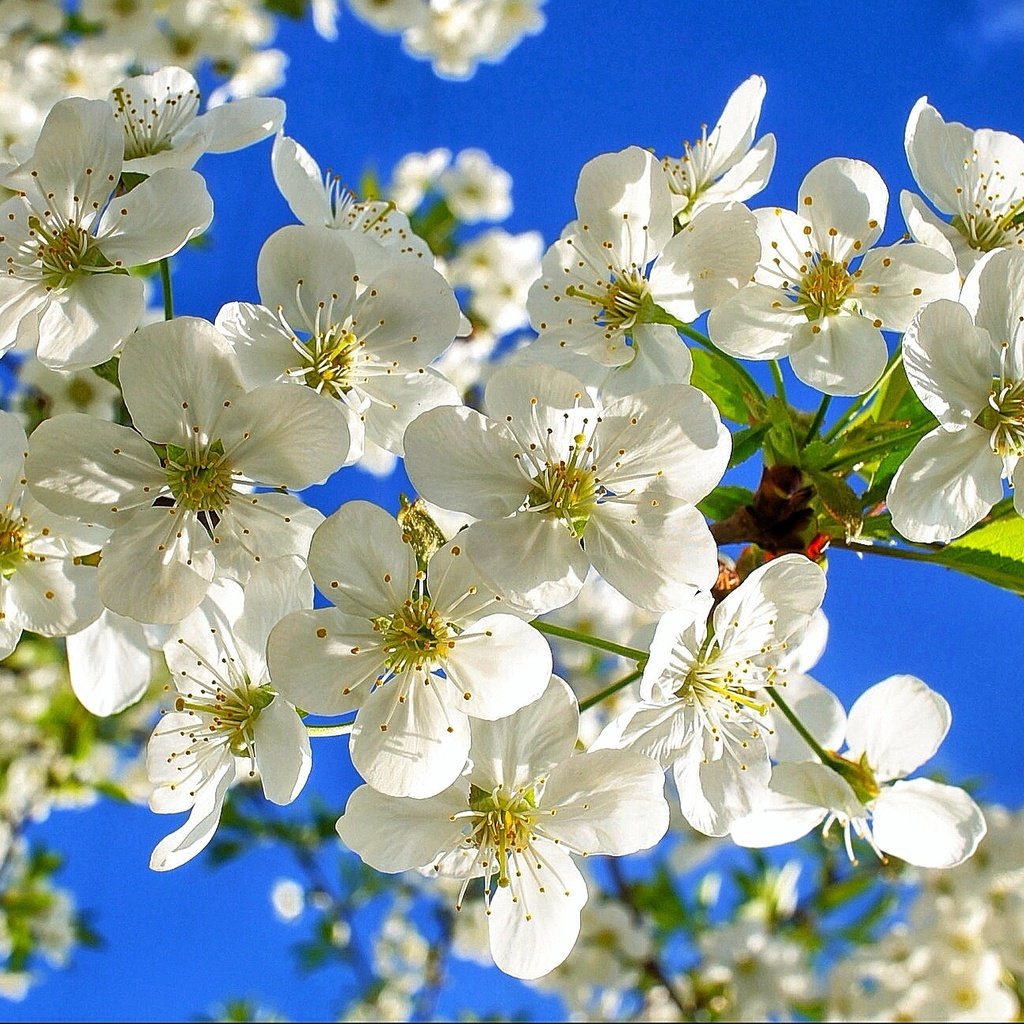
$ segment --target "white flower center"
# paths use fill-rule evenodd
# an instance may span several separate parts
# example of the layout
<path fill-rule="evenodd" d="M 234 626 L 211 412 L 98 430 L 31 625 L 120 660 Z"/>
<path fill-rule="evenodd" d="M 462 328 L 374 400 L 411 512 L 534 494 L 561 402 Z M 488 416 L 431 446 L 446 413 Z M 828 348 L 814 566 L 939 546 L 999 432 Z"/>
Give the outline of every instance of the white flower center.
<path fill-rule="evenodd" d="M 115 118 L 120 122 L 125 134 L 124 160 L 130 160 L 153 155 L 172 149 L 174 137 L 195 118 L 199 102 L 199 93 L 194 87 L 185 92 L 168 92 L 161 100 L 147 96 L 137 99 L 124 86 L 113 89 Z"/>
<path fill-rule="evenodd" d="M 16 520 L 0 515 L 0 574 L 4 578 L 9 578 L 16 572 L 24 557 L 24 537 L 23 533 L 25 522 L 21 519 Z"/>
<path fill-rule="evenodd" d="M 1024 380 L 1018 381 L 996 380 L 989 396 L 988 405 L 984 408 L 975 421 L 990 432 L 990 444 L 993 452 L 1003 458 L 1024 457 Z"/>
<path fill-rule="evenodd" d="M 586 435 L 580 434 L 574 438 L 574 444 L 568 460 L 561 460 L 556 463 L 548 461 L 532 481 L 532 486 L 526 501 L 526 510 L 556 517 L 564 521 L 573 535 L 577 537 L 582 535 L 597 503 L 599 492 L 595 466 L 588 463 L 592 450 L 586 443 Z"/>
<path fill-rule="evenodd" d="M 24 257 L 21 270 L 31 269 L 30 276 L 39 276 L 49 288 L 63 288 L 82 273 L 95 273 L 118 269 L 111 265 L 96 246 L 94 237 L 77 223 L 71 222 L 58 226 L 45 224 L 41 218 L 33 215 L 28 218 L 29 236 L 21 248 L 20 254 Z M 8 270 L 9 275 L 16 275 L 16 271 L 12 265 Z"/>
<path fill-rule="evenodd" d="M 792 296 L 797 305 L 801 306 L 808 320 L 813 321 L 838 314 L 853 288 L 853 277 L 849 271 L 845 261 L 837 261 L 824 254 L 819 254 L 808 271 L 804 275 Z"/>
<path fill-rule="evenodd" d="M 574 284 L 565 289 L 568 296 L 584 299 L 597 308 L 594 317 L 595 322 L 606 326 L 609 330 L 627 332 L 643 321 L 650 294 L 650 286 L 644 274 L 639 270 L 621 270 L 609 281 L 603 285 L 603 291 L 591 292 Z"/>
<path fill-rule="evenodd" d="M 473 786 L 470 793 L 469 803 L 473 820 L 472 831 L 465 841 L 466 845 L 479 848 L 482 858 L 481 865 L 489 877 L 496 869 L 499 887 L 508 887 L 510 883 L 508 864 L 510 855 L 521 855 L 529 849 L 538 815 L 533 789 L 509 795 L 501 787 L 489 793 Z"/>
<path fill-rule="evenodd" d="M 456 628 L 436 610 L 427 596 L 408 599 L 393 615 L 379 617 L 373 621 L 373 629 L 380 634 L 386 667 L 395 675 L 411 670 L 433 669 L 442 666 L 449 652 L 455 646 Z"/>
<path fill-rule="evenodd" d="M 178 506 L 196 512 L 221 512 L 229 503 L 234 490 L 234 480 L 232 470 L 226 461 L 223 445 L 218 440 L 204 450 L 194 451 L 171 445 L 167 445 L 167 455 L 164 466 L 168 486 Z"/>

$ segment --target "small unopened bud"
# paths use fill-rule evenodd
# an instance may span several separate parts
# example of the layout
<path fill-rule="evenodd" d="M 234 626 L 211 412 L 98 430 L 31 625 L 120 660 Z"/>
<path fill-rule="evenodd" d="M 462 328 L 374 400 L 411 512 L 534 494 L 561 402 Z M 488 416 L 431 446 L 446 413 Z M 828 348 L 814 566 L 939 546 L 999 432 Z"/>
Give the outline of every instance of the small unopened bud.
<path fill-rule="evenodd" d="M 444 534 L 427 511 L 426 506 L 422 499 L 418 498 L 411 502 L 403 493 L 400 497 L 400 509 L 397 515 L 397 520 L 403 531 L 403 539 L 410 544 L 416 554 L 419 565 L 425 567 L 434 553 L 447 542 Z"/>

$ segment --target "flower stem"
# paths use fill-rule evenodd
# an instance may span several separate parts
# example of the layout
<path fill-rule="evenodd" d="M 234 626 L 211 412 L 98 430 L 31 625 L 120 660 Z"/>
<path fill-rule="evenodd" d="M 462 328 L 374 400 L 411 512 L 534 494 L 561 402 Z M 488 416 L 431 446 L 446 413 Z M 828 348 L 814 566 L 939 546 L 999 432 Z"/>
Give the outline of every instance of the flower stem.
<path fill-rule="evenodd" d="M 805 447 L 815 436 L 819 430 L 823 422 L 831 401 L 831 395 L 825 394 L 811 423 L 803 443 Z"/>
<path fill-rule="evenodd" d="M 728 364 L 743 380 L 752 393 L 763 402 L 765 397 L 761 389 L 753 377 L 738 360 L 724 352 L 713 343 L 709 337 L 689 325 L 673 318 L 672 325 L 677 331 L 699 344 L 713 356 Z"/>
<path fill-rule="evenodd" d="M 784 402 L 786 402 L 786 393 L 784 379 L 782 373 L 781 367 L 778 360 L 771 360 L 769 364 L 778 397 Z"/>
<path fill-rule="evenodd" d="M 328 737 L 350 734 L 354 723 L 350 722 L 333 725 L 314 725 L 308 724 L 305 726 L 308 734 L 312 737 Z"/>
<path fill-rule="evenodd" d="M 543 633 L 589 646 L 639 662 L 646 662 L 650 652 L 622 645 L 600 638 L 587 635 L 572 629 L 537 619 L 530 623 L 538 630 Z"/>
<path fill-rule="evenodd" d="M 163 294 L 164 306 L 164 317 L 165 321 L 170 321 L 174 318 L 173 295 L 171 280 L 169 258 L 160 259 L 160 270 Z"/>
<path fill-rule="evenodd" d="M 892 356 L 877 383 L 864 395 L 859 399 L 853 402 L 841 415 L 825 436 L 825 441 L 831 441 L 855 418 L 862 412 L 878 392 L 887 382 L 893 373 L 902 362 L 902 348 L 898 347 Z"/>
<path fill-rule="evenodd" d="M 782 697 L 776 687 L 768 686 L 767 691 L 779 709 L 809 746 L 825 765 L 830 765 L 835 759 L 833 755 L 824 749 L 802 723 L 799 718 Z"/>
<path fill-rule="evenodd" d="M 595 706 L 643 676 L 643 669 L 638 668 L 580 703 L 579 708 L 581 713 Z"/>

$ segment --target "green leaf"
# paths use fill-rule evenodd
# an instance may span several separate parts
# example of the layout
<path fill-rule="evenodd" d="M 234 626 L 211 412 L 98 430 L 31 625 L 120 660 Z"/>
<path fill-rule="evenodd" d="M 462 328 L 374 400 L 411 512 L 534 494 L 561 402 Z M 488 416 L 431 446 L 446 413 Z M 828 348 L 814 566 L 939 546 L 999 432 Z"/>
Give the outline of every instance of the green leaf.
<path fill-rule="evenodd" d="M 715 404 L 724 418 L 740 423 L 748 423 L 756 411 L 757 397 L 749 395 L 749 388 L 741 375 L 729 363 L 706 350 L 693 348 L 691 354 L 694 365 L 690 383 L 707 394 Z"/>
<path fill-rule="evenodd" d="M 819 498 L 824 508 L 834 519 L 843 524 L 847 537 L 857 535 L 862 527 L 861 501 L 846 481 L 839 477 L 820 471 L 812 471 L 808 473 L 813 482 Z"/>
<path fill-rule="evenodd" d="M 264 7 L 271 12 L 281 14 L 295 20 L 299 20 L 304 17 L 307 7 L 307 0 L 264 0 Z"/>
<path fill-rule="evenodd" d="M 935 553 L 932 559 L 937 563 L 976 577 L 1024 597 L 1024 519 L 1016 515 L 1008 515 L 984 523 Z"/>
<path fill-rule="evenodd" d="M 740 508 L 751 503 L 754 497 L 753 492 L 746 488 L 730 485 L 721 485 L 696 506 L 704 516 L 714 521 L 719 521 L 727 518 Z"/>
<path fill-rule="evenodd" d="M 769 429 L 767 424 L 760 425 L 742 430 L 733 435 L 733 448 L 729 463 L 729 469 L 737 466 L 746 461 L 758 451 Z"/>

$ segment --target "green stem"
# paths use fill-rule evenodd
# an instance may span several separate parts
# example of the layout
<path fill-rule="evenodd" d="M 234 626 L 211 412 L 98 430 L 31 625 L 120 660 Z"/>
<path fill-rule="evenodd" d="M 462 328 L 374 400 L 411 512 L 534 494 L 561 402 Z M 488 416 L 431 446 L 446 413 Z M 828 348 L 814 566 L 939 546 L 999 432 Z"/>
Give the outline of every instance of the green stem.
<path fill-rule="evenodd" d="M 782 373 L 781 367 L 778 360 L 771 360 L 769 364 L 778 397 L 784 402 L 786 402 L 786 393 L 784 379 Z"/>
<path fill-rule="evenodd" d="M 767 691 L 779 709 L 814 752 L 821 760 L 823 764 L 829 765 L 835 760 L 834 755 L 824 749 L 802 723 L 799 718 L 782 697 L 776 687 L 768 686 Z"/>
<path fill-rule="evenodd" d="M 872 554 L 899 560 L 911 561 L 930 564 L 937 564 L 930 552 L 890 546 L 882 544 L 866 544 L 853 541 L 848 541 L 842 538 L 831 538 L 829 546 L 866 554 Z"/>
<path fill-rule="evenodd" d="M 840 433 L 844 427 L 860 414 L 884 385 L 902 362 L 902 348 L 898 347 L 892 356 L 877 383 L 863 396 L 851 404 L 841 415 L 825 436 L 825 441 L 830 441 Z"/>
<path fill-rule="evenodd" d="M 173 296 L 171 280 L 169 258 L 164 258 L 160 260 L 160 270 L 163 293 L 164 307 L 164 315 L 165 321 L 170 321 L 174 318 Z"/>
<path fill-rule="evenodd" d="M 306 725 L 306 731 L 312 737 L 329 737 L 343 735 L 348 735 L 351 731 L 354 723 L 350 722 L 333 725 Z"/>
<path fill-rule="evenodd" d="M 600 638 L 581 633 L 575 630 L 537 619 L 530 623 L 540 632 L 589 646 L 639 662 L 646 662 L 649 656 L 648 651 L 622 645 Z"/>
<path fill-rule="evenodd" d="M 643 670 L 638 668 L 579 704 L 579 709 L 581 713 L 600 703 L 642 677 Z"/>
<path fill-rule="evenodd" d="M 677 331 L 703 347 L 713 356 L 728 364 L 744 381 L 747 387 L 763 402 L 765 397 L 763 392 L 754 378 L 738 360 L 724 352 L 713 343 L 710 338 L 690 325 L 666 314 L 664 320 L 656 320 L 651 322 L 665 322 L 674 327 Z"/>
<path fill-rule="evenodd" d="M 825 394 L 811 423 L 803 442 L 804 447 L 810 443 L 819 430 L 823 422 L 831 401 L 832 396 Z"/>
<path fill-rule="evenodd" d="M 891 450 L 894 442 L 891 436 L 885 439 L 874 442 L 852 453 L 845 454 L 822 467 L 826 471 L 855 466 L 864 461 L 866 456 Z M 911 438 L 918 440 L 932 429 L 931 424 L 909 432 Z M 905 441 L 906 437 L 901 435 L 900 441 Z"/>

